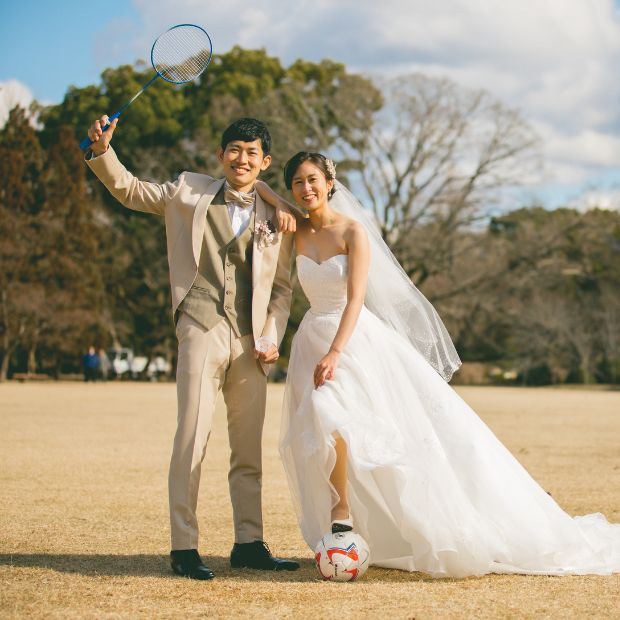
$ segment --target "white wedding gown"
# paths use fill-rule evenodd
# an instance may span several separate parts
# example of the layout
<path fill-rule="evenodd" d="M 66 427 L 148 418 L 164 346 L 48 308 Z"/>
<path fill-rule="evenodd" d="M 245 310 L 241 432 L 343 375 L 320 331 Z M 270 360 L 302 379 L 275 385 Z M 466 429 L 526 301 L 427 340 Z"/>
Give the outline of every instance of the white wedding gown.
<path fill-rule="evenodd" d="M 334 378 L 315 391 L 312 374 L 318 361 L 327 353 L 337 329 L 346 300 L 347 255 L 337 255 L 319 264 L 308 257 L 297 256 L 298 276 L 311 306 L 298 329 L 292 345 L 285 396 L 280 450 L 303 536 L 311 549 L 330 528 L 330 514 L 337 497 L 329 479 L 335 460 L 333 433 L 337 431 L 348 444 L 350 506 L 355 528 L 369 543 L 372 565 L 427 573 L 437 577 L 459 577 L 492 573 L 561 574 L 607 574 L 620 571 L 620 524 L 609 524 L 601 513 L 574 518 L 566 514 L 526 471 L 481 420 L 410 344 L 364 307 L 353 334 L 341 355 Z"/>

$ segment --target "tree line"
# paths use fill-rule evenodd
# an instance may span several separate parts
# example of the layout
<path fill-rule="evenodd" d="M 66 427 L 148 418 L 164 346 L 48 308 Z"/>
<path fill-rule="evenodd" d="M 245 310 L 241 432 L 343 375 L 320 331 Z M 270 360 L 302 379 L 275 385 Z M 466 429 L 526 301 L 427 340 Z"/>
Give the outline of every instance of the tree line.
<path fill-rule="evenodd" d="M 222 131 L 233 118 L 249 114 L 267 121 L 274 139 L 273 164 L 262 178 L 286 196 L 281 173 L 283 163 L 299 149 L 326 151 L 337 161 L 339 177 L 375 214 L 383 236 L 411 278 L 438 308 L 464 360 L 492 362 L 524 383 L 575 382 L 620 382 L 620 213 L 600 210 L 545 209 L 537 205 L 515 205 L 511 191 L 540 166 L 540 140 L 520 115 L 485 92 L 468 90 L 449 81 L 416 74 L 379 82 L 348 72 L 344 65 L 327 60 L 317 63 L 299 60 L 286 67 L 262 50 L 235 49 L 215 57 L 200 82 L 177 88 L 162 82 L 151 87 L 121 117 L 114 145 L 122 162 L 140 178 L 157 181 L 171 180 L 184 170 L 219 174 L 215 151 Z M 62 104 L 34 108 L 35 125 L 26 111 L 15 108 L 0 133 L 0 380 L 16 372 L 44 372 L 55 376 L 79 371 L 81 354 L 91 343 L 98 347 L 127 346 L 148 357 L 160 354 L 174 362 L 176 343 L 171 319 L 164 228 L 161 219 L 128 211 L 115 202 L 85 166 L 77 144 L 93 120 L 128 99 L 150 76 L 151 68 L 138 63 L 105 70 L 100 85 L 68 89 Z M 285 370 L 290 341 L 307 305 L 296 283 L 293 308 L 279 366 Z"/>

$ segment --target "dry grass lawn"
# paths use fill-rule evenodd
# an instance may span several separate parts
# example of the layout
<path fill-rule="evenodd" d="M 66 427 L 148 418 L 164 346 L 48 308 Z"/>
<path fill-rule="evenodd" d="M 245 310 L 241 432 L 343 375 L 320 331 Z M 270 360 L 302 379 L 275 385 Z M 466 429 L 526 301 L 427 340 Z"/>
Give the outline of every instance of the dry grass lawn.
<path fill-rule="evenodd" d="M 177 412 L 174 384 L 101 384 L 55 383 L 34 385 L 9 383 L 0 386 L 0 616 L 4 618 L 226 618 L 472 618 L 599 618 L 620 616 L 620 577 L 574 577 L 490 576 L 460 580 L 431 580 L 424 575 L 374 568 L 357 584 L 336 584 L 319 581 L 310 553 L 298 531 L 277 449 L 282 386 L 270 386 L 264 445 L 264 508 L 267 540 L 277 554 L 300 559 L 303 568 L 295 573 L 268 573 L 229 569 L 228 556 L 232 542 L 231 512 L 226 481 L 228 453 L 224 411 L 220 403 L 203 473 L 199 509 L 202 537 L 201 551 L 218 576 L 213 582 L 196 582 L 172 576 L 168 567 L 167 467 Z M 570 514 L 602 511 L 611 520 L 620 522 L 620 392 L 554 389 L 466 388 L 457 389 L 528 469 Z"/>

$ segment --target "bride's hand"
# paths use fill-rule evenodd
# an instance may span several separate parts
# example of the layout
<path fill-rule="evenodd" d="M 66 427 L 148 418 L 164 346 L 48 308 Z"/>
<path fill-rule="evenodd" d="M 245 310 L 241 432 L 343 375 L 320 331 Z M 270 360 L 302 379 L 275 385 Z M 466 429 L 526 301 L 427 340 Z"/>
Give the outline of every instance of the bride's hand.
<path fill-rule="evenodd" d="M 324 384 L 326 380 L 330 380 L 334 377 L 336 369 L 338 365 L 340 353 L 335 350 L 331 350 L 320 360 L 315 369 L 314 374 L 314 380 L 315 388 L 317 388 Z"/>

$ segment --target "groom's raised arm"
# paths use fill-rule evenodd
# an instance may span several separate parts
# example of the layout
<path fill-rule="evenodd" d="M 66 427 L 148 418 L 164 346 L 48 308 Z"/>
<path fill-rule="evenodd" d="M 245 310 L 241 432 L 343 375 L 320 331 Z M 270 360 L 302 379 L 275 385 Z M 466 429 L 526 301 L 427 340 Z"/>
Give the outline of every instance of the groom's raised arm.
<path fill-rule="evenodd" d="M 124 206 L 133 210 L 151 213 L 160 215 L 164 215 L 166 205 L 184 182 L 185 173 L 181 174 L 176 181 L 160 184 L 142 181 L 129 172 L 119 160 L 114 150 L 110 146 L 104 154 L 85 160 L 88 166 L 116 199 Z"/>
<path fill-rule="evenodd" d="M 93 142 L 88 153 L 85 158 L 87 164 L 115 198 L 124 206 L 131 209 L 160 215 L 164 215 L 166 205 L 183 184 L 185 179 L 185 173 L 181 174 L 175 182 L 169 182 L 162 184 L 142 181 L 129 172 L 119 160 L 110 144 L 111 139 L 117 124 L 117 118 L 104 133 L 102 128 L 108 120 L 105 116 L 89 127 L 88 135 Z"/>

